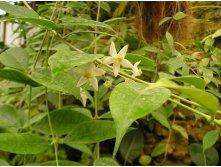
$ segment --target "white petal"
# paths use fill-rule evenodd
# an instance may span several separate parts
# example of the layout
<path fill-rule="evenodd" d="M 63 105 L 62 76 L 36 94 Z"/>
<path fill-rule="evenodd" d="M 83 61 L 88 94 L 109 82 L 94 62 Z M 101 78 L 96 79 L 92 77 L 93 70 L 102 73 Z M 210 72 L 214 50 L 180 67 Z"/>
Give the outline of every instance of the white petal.
<path fill-rule="evenodd" d="M 128 45 L 124 46 L 119 52 L 118 55 L 123 55 L 121 56 L 125 57 L 128 47 Z"/>
<path fill-rule="evenodd" d="M 134 66 L 136 69 L 137 67 L 140 63 L 142 61 L 139 61 L 135 63 Z"/>
<path fill-rule="evenodd" d="M 126 59 L 124 59 L 121 61 L 121 65 L 124 67 L 128 68 L 132 68 L 133 70 L 133 66 L 131 62 Z"/>
<path fill-rule="evenodd" d="M 88 98 L 85 91 L 81 88 L 80 89 L 80 95 L 82 99 L 82 103 L 85 108 L 87 102 L 87 98 Z"/>
<path fill-rule="evenodd" d="M 105 64 L 112 64 L 116 61 L 115 60 L 113 57 L 107 56 L 109 57 L 105 58 L 106 59 L 102 62 Z"/>
<path fill-rule="evenodd" d="M 79 87 L 83 85 L 88 81 L 85 77 L 81 77 L 78 82 L 77 85 L 77 87 Z"/>
<path fill-rule="evenodd" d="M 100 76 L 106 73 L 105 72 L 105 71 L 99 68 L 94 68 L 92 72 L 92 75 L 95 76 Z"/>
<path fill-rule="evenodd" d="M 92 77 L 90 80 L 90 83 L 95 90 L 96 92 L 98 89 L 98 81 L 96 77 Z"/>
<path fill-rule="evenodd" d="M 115 78 L 118 74 L 120 69 L 120 64 L 118 63 L 114 63 L 113 66 L 113 70 Z"/>
<path fill-rule="evenodd" d="M 109 49 L 109 53 L 112 57 L 116 57 L 114 56 L 117 55 L 117 53 L 114 42 L 111 42 L 110 51 Z"/>

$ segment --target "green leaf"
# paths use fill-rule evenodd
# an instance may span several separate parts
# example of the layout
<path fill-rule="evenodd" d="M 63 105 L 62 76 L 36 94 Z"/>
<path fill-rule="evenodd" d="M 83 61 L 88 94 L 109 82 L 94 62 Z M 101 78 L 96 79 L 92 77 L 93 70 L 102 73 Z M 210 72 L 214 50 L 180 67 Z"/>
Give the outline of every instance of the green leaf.
<path fill-rule="evenodd" d="M 203 148 L 201 144 L 195 143 L 193 143 L 189 145 L 188 148 L 191 158 L 194 163 L 199 166 L 214 166 L 218 165 L 219 159 L 219 155 L 216 149 L 212 147 L 211 147 L 205 151 L 205 153 L 203 152 Z"/>
<path fill-rule="evenodd" d="M 218 152 L 214 147 L 211 147 L 205 151 L 206 160 L 207 164 L 207 166 L 217 166 L 219 163 L 219 158 L 220 156 Z"/>
<path fill-rule="evenodd" d="M 15 69 L 11 69 L 7 68 L 8 69 L 0 69 L 0 78 L 16 82 L 30 85 L 31 86 L 36 87 L 40 86 L 40 84 L 36 82 L 30 77 L 26 74 L 25 73 Z"/>
<path fill-rule="evenodd" d="M 71 142 L 66 142 L 68 143 L 63 143 L 75 149 L 87 154 L 91 156 L 93 156 L 93 155 L 90 149 L 87 145 L 79 143 Z"/>
<path fill-rule="evenodd" d="M 28 67 L 29 57 L 29 56 L 25 49 L 18 47 L 13 47 L 15 48 L 11 48 L 0 54 L 0 60 L 3 65 L 14 68 L 22 70 L 24 70 Z"/>
<path fill-rule="evenodd" d="M 214 130 L 207 132 L 204 137 L 203 140 L 203 151 L 205 151 L 209 148 L 213 146 L 216 142 L 218 140 L 219 136 L 218 130 Z"/>
<path fill-rule="evenodd" d="M 58 162 L 59 166 L 81 166 L 83 165 L 79 163 L 74 161 L 63 160 L 59 160 Z M 57 165 L 56 161 L 49 161 L 45 162 L 39 165 L 44 166 L 57 166 Z"/>
<path fill-rule="evenodd" d="M 166 37 L 167 41 L 170 46 L 173 46 L 174 40 L 172 35 L 167 31 L 166 33 Z"/>
<path fill-rule="evenodd" d="M 93 166 L 119 166 L 118 162 L 115 160 L 111 158 L 107 157 L 103 157 L 101 158 L 100 158 L 94 161 Z"/>
<path fill-rule="evenodd" d="M 10 3 L 1 1 L 0 4 L 0 9 L 1 9 L 12 15 L 14 15 L 16 17 L 21 17 L 34 18 L 38 18 L 39 16 L 34 10 L 26 8 L 21 6 L 15 5 L 11 5 Z"/>
<path fill-rule="evenodd" d="M 48 88 L 52 89 L 53 90 L 62 92 L 66 94 L 73 95 L 77 98 L 80 99 L 80 89 L 76 87 L 77 83 L 76 79 L 74 78 L 74 74 L 68 73 L 70 72 L 65 72 L 65 71 L 57 73 L 52 77 L 51 75 L 51 71 L 48 69 L 40 69 L 42 70 L 37 70 L 33 73 L 32 74 L 32 78 L 37 82 Z"/>
<path fill-rule="evenodd" d="M 111 11 L 111 8 L 108 2 L 102 1 L 101 0 L 100 5 L 101 9 L 105 10 L 109 15 Z"/>
<path fill-rule="evenodd" d="M 151 59 L 150 58 L 139 55 L 137 54 L 129 53 L 126 55 L 126 59 L 127 59 L 132 62 L 134 63 L 140 61 L 141 61 L 140 64 L 141 65 L 146 66 L 150 68 L 154 68 L 154 61 Z"/>
<path fill-rule="evenodd" d="M 157 73 L 159 74 L 159 78 L 161 79 L 164 78 L 172 80 L 179 81 L 190 84 L 196 87 L 196 88 L 203 89 L 205 88 L 206 84 L 205 80 L 202 79 L 202 78 L 195 76 L 190 75 L 188 76 L 184 76 L 178 77 L 162 72 Z"/>
<path fill-rule="evenodd" d="M 166 17 L 162 19 L 161 19 L 159 23 L 159 27 L 160 26 L 165 23 L 169 20 L 173 18 L 171 17 Z"/>
<path fill-rule="evenodd" d="M 0 150 L 13 153 L 20 154 L 36 154 L 41 153 L 46 150 L 50 147 L 50 143 L 42 137 L 39 136 L 35 134 L 25 133 L 14 133 L 16 134 L 10 133 L 0 133 Z"/>
<path fill-rule="evenodd" d="M 117 137 L 115 145 L 114 155 L 116 155 L 116 153 L 118 149 L 122 139 L 130 125 L 136 120 L 145 116 L 149 114 L 161 106 L 170 96 L 170 92 L 168 89 L 164 88 L 156 88 L 148 87 L 144 84 L 137 83 L 132 81 L 128 82 L 126 82 L 118 84 L 113 90 L 111 93 L 110 98 L 110 110 L 116 125 L 117 131 Z"/>
<path fill-rule="evenodd" d="M 182 127 L 176 124 L 173 124 L 172 127 L 172 129 L 176 130 L 178 132 L 185 138 L 188 140 L 188 135 L 185 128 Z"/>
<path fill-rule="evenodd" d="M 100 142 L 109 139 L 114 138 L 116 135 L 116 129 L 113 121 L 101 120 L 94 120 L 92 121 L 84 122 L 72 128 L 72 131 L 65 137 L 64 141 L 65 143 L 70 142 L 81 143 L 86 144 Z"/>
<path fill-rule="evenodd" d="M 151 156 L 147 155 L 141 155 L 138 161 L 140 165 L 141 164 L 142 166 L 146 166 L 149 165 L 152 159 Z"/>
<path fill-rule="evenodd" d="M 2 159 L 0 159 L 0 166 L 10 166 L 10 164 L 6 161 Z"/>
<path fill-rule="evenodd" d="M 83 18 L 77 17 L 64 17 L 60 20 L 62 20 L 62 24 L 66 25 L 79 26 L 88 26 L 94 28 L 96 27 L 103 28 L 110 30 L 113 32 L 115 32 L 112 27 L 107 24 L 100 22 L 96 21 Z"/>
<path fill-rule="evenodd" d="M 31 23 L 35 25 L 39 25 L 37 26 L 53 29 L 57 29 L 58 27 L 59 26 L 52 21 L 46 19 L 34 18 L 20 17 L 16 18 L 19 20 L 25 21 Z"/>
<path fill-rule="evenodd" d="M 182 12 L 177 12 L 173 17 L 174 20 L 179 20 L 185 18 L 187 16 L 189 16 Z"/>
<path fill-rule="evenodd" d="M 4 104 L 2 105 L 0 105 L 0 127 L 15 127 L 19 126 L 19 122 L 17 113 L 15 107 L 11 106 L 13 105 Z"/>
<path fill-rule="evenodd" d="M 212 33 L 212 37 L 213 39 L 218 37 L 221 36 L 221 29 L 217 30 L 213 35 Z"/>
<path fill-rule="evenodd" d="M 124 137 L 121 143 L 119 150 L 125 161 L 132 163 L 141 153 L 142 150 L 144 146 L 144 138 L 143 134 L 141 130 L 134 130 L 129 132 L 124 136 Z"/>
<path fill-rule="evenodd" d="M 83 122 L 91 120 L 91 118 L 90 118 L 84 114 L 81 113 L 77 111 L 76 112 L 74 108 L 72 109 L 61 109 L 51 112 L 50 113 L 51 122 L 54 134 L 57 135 L 63 135 L 68 133 L 77 125 Z M 45 117 L 33 126 L 34 129 L 38 131 L 46 134 L 50 134 L 50 128 L 48 123 L 48 119 L 47 114 Z"/>
<path fill-rule="evenodd" d="M 167 144 L 165 143 L 160 143 L 157 145 L 156 146 L 151 153 L 151 157 L 155 157 L 160 155 L 164 153 L 165 152 L 167 148 Z"/>
<path fill-rule="evenodd" d="M 154 119 L 155 119 L 161 124 L 165 127 L 169 129 L 171 129 L 170 125 L 167 119 L 164 114 L 161 113 L 161 112 L 155 111 L 157 112 L 152 112 L 152 115 Z"/>
<path fill-rule="evenodd" d="M 219 107 L 219 102 L 217 98 L 213 95 L 209 93 L 199 89 L 190 87 L 182 86 L 180 86 L 171 81 L 170 81 L 166 79 L 162 79 L 158 81 L 158 85 L 159 84 L 163 86 L 177 90 L 182 93 L 189 97 L 192 100 L 196 102 L 210 111 L 211 113 L 212 118 L 214 118 L 217 111 Z"/>
<path fill-rule="evenodd" d="M 61 50 L 63 51 L 59 51 L 51 56 L 49 59 L 49 64 L 51 68 L 53 73 L 55 74 L 55 73 L 69 70 L 76 66 L 83 65 L 81 64 L 86 64 L 94 61 L 98 58 L 100 58 L 104 56 L 100 54 L 93 54 L 81 53 L 74 51 L 69 51 Z"/>

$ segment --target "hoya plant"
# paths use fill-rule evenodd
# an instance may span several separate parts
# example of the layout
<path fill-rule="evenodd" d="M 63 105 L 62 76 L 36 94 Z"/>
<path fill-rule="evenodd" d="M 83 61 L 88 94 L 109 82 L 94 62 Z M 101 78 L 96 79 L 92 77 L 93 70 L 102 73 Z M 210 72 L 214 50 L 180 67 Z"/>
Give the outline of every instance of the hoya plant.
<path fill-rule="evenodd" d="M 1 1 L 0 8 L 8 13 L 10 17 L 5 17 L 10 21 L 20 24 L 20 28 L 28 31 L 35 30 L 26 42 L 25 47 L 11 47 L 0 54 L 1 67 L 0 72 L 1 81 L 0 116 L 0 149 L 2 153 L 0 157 L 0 164 L 15 165 L 76 165 L 115 166 L 123 164 L 119 157 L 123 157 L 125 163 L 131 163 L 139 157 L 139 164 L 148 165 L 156 157 L 167 153 L 169 142 L 157 144 L 150 155 L 140 155 L 144 145 L 144 137 L 139 126 L 141 122 L 154 119 L 171 132 L 174 130 L 179 132 L 183 137 L 188 138 L 188 135 L 183 127 L 169 122 L 169 118 L 178 107 L 192 112 L 199 118 L 203 119 L 216 126 L 216 130 L 207 132 L 203 140 L 202 145 L 198 143 L 193 143 L 188 147 L 190 156 L 196 165 L 218 165 L 217 151 L 213 146 L 219 138 L 218 128 L 221 124 L 217 116 L 219 113 L 219 96 L 213 91 L 211 83 L 207 81 L 206 75 L 194 75 L 191 71 L 190 57 L 176 50 L 174 38 L 168 31 L 165 35 L 165 39 L 161 46 L 152 46 L 139 42 L 131 29 L 128 30 L 125 18 L 109 18 L 112 8 L 118 5 L 118 11 L 126 4 L 115 2 L 111 3 L 105 2 L 53 2 L 46 4 L 41 4 L 35 10 L 26 2 L 21 5 L 14 5 Z M 104 141 L 110 141 L 110 147 L 106 154 L 102 153 Z M 169 106 L 172 106 L 171 110 L 165 114 L 158 111 L 163 110 Z M 156 60 L 146 55 L 146 53 L 158 55 Z M 72 154 L 78 155 L 80 151 L 81 158 L 71 159 Z M 174 17 L 178 20 L 178 16 L 182 19 L 185 15 L 181 12 Z M 203 69 L 197 68 L 196 72 L 200 74 Z M 135 49 L 133 43 L 140 43 Z M 108 19 L 104 20 L 106 14 Z M 212 160 L 210 154 L 214 155 Z M 195 64 L 196 67 L 202 64 Z M 67 151 L 71 149 L 72 153 Z"/>

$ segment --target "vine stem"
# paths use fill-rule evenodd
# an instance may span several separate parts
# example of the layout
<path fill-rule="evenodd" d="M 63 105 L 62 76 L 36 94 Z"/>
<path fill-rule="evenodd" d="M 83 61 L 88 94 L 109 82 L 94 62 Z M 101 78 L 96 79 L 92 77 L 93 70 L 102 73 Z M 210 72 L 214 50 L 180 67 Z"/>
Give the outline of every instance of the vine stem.
<path fill-rule="evenodd" d="M 31 102 L 32 90 L 32 86 L 29 86 L 29 92 L 28 105 L 28 128 L 31 129 L 30 121 L 31 117 Z"/>
<path fill-rule="evenodd" d="M 95 89 L 94 94 L 94 106 L 95 114 L 94 119 L 99 119 L 98 110 L 98 103 L 97 96 L 97 92 Z M 95 148 L 95 158 L 98 160 L 100 157 L 100 144 L 101 143 L 97 142 Z M 97 39 L 96 41 L 97 35 L 97 28 L 95 25 L 95 32 L 94 36 L 95 40 L 94 45 L 94 54 L 97 54 Z M 99 21 L 100 13 L 101 4 L 99 0 L 98 2 L 98 6 L 96 19 L 97 23 Z"/>
<path fill-rule="evenodd" d="M 58 145 L 57 138 L 55 137 L 51 121 L 51 120 L 48 104 L 48 97 L 47 99 L 48 92 L 46 86 L 45 88 L 45 95 L 46 109 L 48 120 L 50 130 L 52 137 L 52 143 L 54 146 L 55 153 L 56 165 L 59 166 L 58 157 Z"/>
<path fill-rule="evenodd" d="M 152 83 L 146 81 L 140 80 L 142 79 L 135 78 L 121 71 L 119 71 L 119 75 L 125 78 L 128 78 L 138 82 L 141 83 L 148 85 L 148 86 L 152 84 Z M 206 114 L 204 114 L 197 110 L 191 108 L 177 101 L 175 101 L 177 105 L 181 106 L 189 110 L 190 108 L 191 110 L 191 111 L 198 114 L 202 116 L 208 120 L 208 118 L 211 119 L 211 116 L 209 116 Z M 172 93 L 171 92 L 171 96 L 172 96 L 182 101 L 184 101 L 189 104 L 191 104 L 199 107 L 200 106 L 199 104 L 183 98 Z M 73 49 L 82 53 L 86 53 L 81 50 L 72 46 L 72 45 L 60 36 L 59 36 L 61 40 L 65 42 L 67 45 Z M 103 63 L 100 59 L 96 59 L 96 62 L 99 64 L 101 64 L 106 67 L 112 71 L 113 69 L 112 67 L 108 65 Z M 221 125 L 221 120 L 213 119 L 215 120 L 213 120 L 216 124 Z M 172 102 L 174 102 L 174 100 L 170 98 L 168 100 Z M 221 114 L 221 111 L 217 110 L 219 111 L 216 112 Z"/>

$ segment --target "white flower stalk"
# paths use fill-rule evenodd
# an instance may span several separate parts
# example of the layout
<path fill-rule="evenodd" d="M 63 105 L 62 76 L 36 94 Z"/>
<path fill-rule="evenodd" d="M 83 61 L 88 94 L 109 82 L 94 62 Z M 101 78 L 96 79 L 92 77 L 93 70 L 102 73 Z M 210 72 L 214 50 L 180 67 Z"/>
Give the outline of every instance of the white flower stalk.
<path fill-rule="evenodd" d="M 85 91 L 80 87 L 80 95 L 82 99 L 82 103 L 85 108 L 86 106 L 87 100 L 88 98 Z"/>
<path fill-rule="evenodd" d="M 94 89 L 96 92 L 98 89 L 98 81 L 96 77 L 99 76 L 103 75 L 105 72 L 105 71 L 101 69 L 96 67 L 94 64 L 90 64 L 88 67 L 83 70 L 82 75 L 77 84 L 77 87 L 79 87 L 83 85 L 88 82 L 90 83 L 90 84 Z"/>
<path fill-rule="evenodd" d="M 103 63 L 108 64 L 113 64 L 113 71 L 115 78 L 118 74 L 120 69 L 120 65 L 121 66 L 128 68 L 133 68 L 133 66 L 130 61 L 129 61 L 126 59 L 125 58 L 128 47 L 128 45 L 125 46 L 117 53 L 114 42 L 112 42 L 110 47 L 110 51 L 109 52 L 110 56 L 107 57 L 103 62 Z"/>
<path fill-rule="evenodd" d="M 140 60 L 138 63 L 137 61 L 134 65 L 132 69 L 133 73 L 132 77 L 140 76 L 142 73 L 141 69 L 138 69 L 138 64 L 139 66 Z"/>

